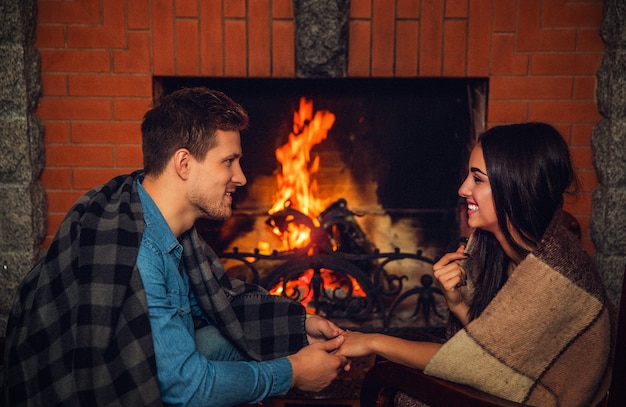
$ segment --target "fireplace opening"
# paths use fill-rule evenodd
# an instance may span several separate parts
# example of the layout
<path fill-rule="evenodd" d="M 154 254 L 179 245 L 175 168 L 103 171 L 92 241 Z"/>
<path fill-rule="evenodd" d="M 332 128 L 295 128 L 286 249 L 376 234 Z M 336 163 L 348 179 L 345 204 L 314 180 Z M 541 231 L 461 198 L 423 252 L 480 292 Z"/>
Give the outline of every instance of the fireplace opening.
<path fill-rule="evenodd" d="M 420 304 L 416 301 L 399 306 L 393 299 L 403 298 L 407 292 L 424 292 L 424 275 L 431 273 L 431 263 L 463 232 L 464 218 L 456 190 L 465 175 L 467 156 L 477 134 L 484 130 L 488 81 L 482 78 L 351 78 L 309 79 L 157 77 L 155 81 L 155 99 L 182 87 L 203 86 L 225 92 L 249 112 L 250 127 L 242 133 L 243 169 L 249 182 L 236 193 L 233 203 L 233 216 L 226 221 L 198 221 L 198 228 L 203 237 L 224 259 L 229 274 L 248 280 L 269 284 L 272 291 L 282 284 L 281 295 L 308 297 L 315 307 L 314 311 L 339 318 L 368 319 L 363 310 L 388 323 L 390 313 L 414 315 Z M 317 113 L 333 117 L 327 133 L 306 151 L 316 168 L 310 174 L 322 206 L 313 216 L 304 216 L 300 208 L 284 208 L 276 214 L 268 213 L 276 202 L 282 165 L 276 152 L 303 129 L 294 124 L 303 104 L 310 104 L 311 115 L 300 127 L 309 126 Z M 273 233 L 278 223 L 299 220 L 316 233 L 317 240 L 299 248 L 289 247 Z M 331 276 L 333 265 L 354 271 L 349 275 Z M 305 279 L 310 288 L 294 288 L 287 281 Z M 335 282 L 332 287 L 313 286 L 311 280 Z M 289 274 L 289 278 L 277 274 L 277 270 Z"/>

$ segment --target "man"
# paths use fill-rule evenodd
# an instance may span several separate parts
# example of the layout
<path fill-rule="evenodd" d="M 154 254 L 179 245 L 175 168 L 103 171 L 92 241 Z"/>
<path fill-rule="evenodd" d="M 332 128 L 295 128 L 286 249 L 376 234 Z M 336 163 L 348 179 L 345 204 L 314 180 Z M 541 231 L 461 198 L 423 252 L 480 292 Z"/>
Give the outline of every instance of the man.
<path fill-rule="evenodd" d="M 343 342 L 342 329 L 319 317 L 306 318 L 303 307 L 287 299 L 270 296 L 265 290 L 228 278 L 218 257 L 198 236 L 193 224 L 198 218 L 225 219 L 231 215 L 232 194 L 247 181 L 239 164 L 242 155 L 239 132 L 247 126 L 248 118 L 244 109 L 222 93 L 202 88 L 191 88 L 173 92 L 145 115 L 142 125 L 144 170 L 118 177 L 86 194 L 70 210 L 43 260 L 29 273 L 19 290 L 7 325 L 5 403 L 9 405 L 113 405 L 146 406 L 171 405 L 226 406 L 254 402 L 286 393 L 290 387 L 319 392 L 333 380 L 341 369 L 349 369 L 348 360 L 333 353 Z"/>

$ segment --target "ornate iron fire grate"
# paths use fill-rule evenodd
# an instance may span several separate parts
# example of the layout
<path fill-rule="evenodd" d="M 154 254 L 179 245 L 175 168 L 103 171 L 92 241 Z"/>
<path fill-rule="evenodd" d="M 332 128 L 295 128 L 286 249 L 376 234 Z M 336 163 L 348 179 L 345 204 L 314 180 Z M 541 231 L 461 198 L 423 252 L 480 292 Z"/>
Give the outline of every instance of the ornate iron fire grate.
<path fill-rule="evenodd" d="M 388 272 L 389 266 L 394 262 L 407 259 L 432 265 L 435 261 L 423 255 L 421 249 L 414 253 L 404 253 L 397 249 L 391 252 L 381 252 L 368 241 L 355 219 L 355 214 L 349 210 L 345 199 L 339 199 L 325 210 L 318 218 L 320 226 L 316 226 L 306 215 L 289 208 L 268 218 L 266 223 L 273 227 L 285 228 L 289 222 L 304 224 L 311 229 L 311 241 L 306 247 L 284 252 L 275 251 L 268 255 L 260 253 L 258 249 L 253 252 L 242 252 L 235 248 L 230 252 L 223 253 L 220 257 L 241 262 L 250 272 L 253 282 L 269 290 L 278 289 L 282 295 L 300 302 L 307 300 L 307 307 L 331 319 L 345 319 L 356 321 L 379 319 L 383 320 L 383 329 L 389 328 L 390 320 L 399 304 L 410 296 L 424 295 L 425 289 L 431 298 L 433 293 L 442 294 L 437 287 L 430 287 L 431 280 L 421 278 L 422 286 L 410 289 L 400 295 L 407 276 Z M 258 266 L 265 261 L 278 262 L 278 266 L 262 277 Z M 415 314 L 421 310 L 427 321 L 431 308 L 437 313 L 434 305 L 418 303 Z"/>

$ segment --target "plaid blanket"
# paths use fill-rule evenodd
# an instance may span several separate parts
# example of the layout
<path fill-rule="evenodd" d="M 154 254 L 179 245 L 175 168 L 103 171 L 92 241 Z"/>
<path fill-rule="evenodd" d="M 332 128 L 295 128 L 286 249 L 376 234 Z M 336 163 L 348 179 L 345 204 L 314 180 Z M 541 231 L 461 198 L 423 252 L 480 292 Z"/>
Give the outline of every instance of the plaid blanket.
<path fill-rule="evenodd" d="M 425 373 L 471 386 L 507 399 L 529 405 L 546 406 L 577 406 L 590 405 L 607 370 L 611 352 L 612 306 L 605 296 L 604 287 L 592 261 L 574 236 L 561 227 L 559 217 L 555 216 L 539 246 L 511 272 L 509 280 L 481 315 L 449 339 L 426 366 Z"/>
<path fill-rule="evenodd" d="M 5 405 L 16 406 L 64 405 L 69 406 L 162 406 L 156 371 L 156 364 L 144 288 L 135 264 L 144 226 L 142 209 L 136 188 L 136 180 L 143 174 L 136 172 L 130 175 L 121 176 L 89 192 L 77 201 L 62 223 L 44 259 L 32 269 L 20 286 L 8 321 L 6 334 L 4 399 Z M 237 280 L 229 280 L 216 254 L 191 229 L 181 237 L 184 250 L 184 261 L 200 305 L 208 315 L 237 346 L 256 361 L 292 354 L 306 344 L 304 307 L 285 299 L 268 295 L 264 290 Z"/>

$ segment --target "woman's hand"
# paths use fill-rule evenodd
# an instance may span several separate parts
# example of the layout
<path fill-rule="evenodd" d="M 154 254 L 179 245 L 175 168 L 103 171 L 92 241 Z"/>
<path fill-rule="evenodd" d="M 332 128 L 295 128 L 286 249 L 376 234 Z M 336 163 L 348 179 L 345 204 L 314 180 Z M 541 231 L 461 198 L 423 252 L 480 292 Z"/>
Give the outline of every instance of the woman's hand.
<path fill-rule="evenodd" d="M 346 331 L 343 335 L 343 342 L 334 355 L 351 358 L 364 357 L 372 354 L 376 354 L 393 362 L 399 363 L 406 366 L 424 369 L 432 357 L 442 345 L 438 343 L 414 341 L 403 339 L 380 333 L 365 333 Z"/>
<path fill-rule="evenodd" d="M 465 324 L 468 320 L 467 314 L 469 307 L 465 302 L 459 287 L 466 285 L 467 274 L 462 265 L 468 255 L 464 252 L 465 246 L 461 245 L 455 252 L 445 254 L 438 262 L 433 265 L 433 273 L 441 287 L 449 308 Z"/>
<path fill-rule="evenodd" d="M 340 348 L 337 350 L 336 355 L 343 356 L 350 358 L 361 357 L 375 353 L 371 347 L 375 334 L 371 333 L 370 334 L 350 331 L 345 331 L 343 334 L 344 341 Z"/>

